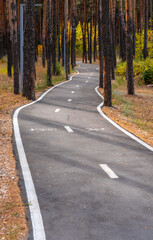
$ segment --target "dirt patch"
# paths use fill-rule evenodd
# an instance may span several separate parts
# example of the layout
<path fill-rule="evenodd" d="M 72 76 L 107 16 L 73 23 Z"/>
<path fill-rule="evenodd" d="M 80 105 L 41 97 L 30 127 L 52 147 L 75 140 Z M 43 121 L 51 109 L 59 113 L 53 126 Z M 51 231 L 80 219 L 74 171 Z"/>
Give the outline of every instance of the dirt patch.
<path fill-rule="evenodd" d="M 20 195 L 20 191 L 18 185 L 18 180 L 16 169 L 16 162 L 14 158 L 11 141 L 12 133 L 12 120 L 11 116 L 14 108 L 26 103 L 28 102 L 20 96 L 15 96 L 11 93 L 4 91 L 4 94 L 0 93 L 0 135 L 0 183 L 0 220 L 1 218 L 0 225 L 0 239 L 26 239 L 27 234 L 28 230 L 25 218 L 25 208 L 21 199 Z M 1 85 L 1 80 L 0 83 Z"/>
<path fill-rule="evenodd" d="M 135 95 L 133 96 L 128 96 L 126 93 L 125 85 L 120 88 L 116 88 L 113 92 L 113 108 L 111 108 L 103 107 L 103 112 L 110 118 L 115 122 L 147 143 L 153 147 L 153 103 L 152 105 L 153 99 L 153 89 L 146 86 L 137 86 L 135 90 Z M 103 96 L 103 89 L 99 89 L 100 92 Z"/>

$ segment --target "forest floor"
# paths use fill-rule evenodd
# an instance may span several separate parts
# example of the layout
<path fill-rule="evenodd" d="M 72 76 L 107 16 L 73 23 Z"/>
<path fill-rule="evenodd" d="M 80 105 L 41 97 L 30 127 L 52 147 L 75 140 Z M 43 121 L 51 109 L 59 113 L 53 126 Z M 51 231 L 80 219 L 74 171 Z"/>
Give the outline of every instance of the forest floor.
<path fill-rule="evenodd" d="M 26 220 L 26 204 L 24 204 L 21 198 L 21 193 L 18 184 L 18 174 L 16 168 L 16 162 L 13 154 L 12 145 L 12 114 L 14 109 L 30 102 L 20 95 L 13 95 L 13 79 L 6 77 L 7 73 L 6 62 L 2 61 L 0 64 L 0 153 L 0 207 L 0 239 L 3 240 L 7 239 L 8 240 L 23 240 L 27 238 L 28 228 Z M 103 110 L 105 114 L 120 125 L 140 138 L 152 146 L 153 146 L 153 94 L 153 87 L 144 86 L 139 86 L 136 84 L 134 96 L 127 96 L 126 91 L 126 82 L 118 78 L 112 83 L 113 91 L 113 108 L 108 108 L 104 107 Z M 41 60 L 39 59 L 36 65 L 37 78 L 36 83 L 36 98 L 47 88 L 46 81 L 46 69 L 43 69 L 41 65 Z M 60 82 L 64 81 L 65 77 L 64 73 L 64 69 L 61 70 L 61 75 L 53 78 L 53 84 L 55 85 Z M 98 90 L 103 94 L 103 89 Z"/>
<path fill-rule="evenodd" d="M 127 95 L 127 88 L 125 79 L 118 77 L 117 77 L 115 81 L 112 81 L 112 102 L 113 108 L 103 107 L 102 111 L 111 119 L 122 127 L 124 128 L 153 147 L 153 92 L 153 86 L 139 85 L 140 81 L 140 79 L 139 78 L 135 79 L 135 95 L 131 96 Z M 103 89 L 99 89 L 100 92 L 103 96 Z"/>
<path fill-rule="evenodd" d="M 18 185 L 19 183 L 18 173 L 16 167 L 16 161 L 13 154 L 12 143 L 12 136 L 13 132 L 12 127 L 12 118 L 13 110 L 17 108 L 22 105 L 26 104 L 30 102 L 20 94 L 21 95 L 13 95 L 13 79 L 7 77 L 7 68 L 5 58 L 0 64 L 0 153 L 1 151 L 0 158 L 0 239 L 3 240 L 23 240 L 27 238 L 28 228 L 26 218 L 27 204 L 22 202 L 21 193 Z M 36 98 L 38 98 L 43 91 L 47 89 L 46 78 L 46 69 L 42 68 L 41 62 L 40 58 L 36 65 L 37 78 L 36 83 Z M 62 67 L 60 76 L 53 77 L 53 84 L 55 85 L 61 82 L 65 81 L 65 75 L 64 70 Z"/>

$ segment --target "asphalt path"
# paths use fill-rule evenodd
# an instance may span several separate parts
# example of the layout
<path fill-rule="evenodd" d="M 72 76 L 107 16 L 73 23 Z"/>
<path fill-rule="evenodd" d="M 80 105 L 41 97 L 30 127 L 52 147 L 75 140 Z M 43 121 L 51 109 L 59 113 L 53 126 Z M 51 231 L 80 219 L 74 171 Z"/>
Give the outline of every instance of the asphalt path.
<path fill-rule="evenodd" d="M 21 110 L 18 117 L 20 132 L 26 156 L 34 184 L 39 204 L 46 237 L 47 240 L 153 240 L 153 156 L 152 152 L 116 128 L 99 114 L 96 107 L 101 103 L 101 99 L 94 90 L 98 86 L 99 74 L 95 65 L 81 64 L 78 68 L 80 74 L 75 76 L 72 81 L 66 83 L 55 88 L 44 97 L 40 101 Z M 30 230 L 29 239 L 33 239 L 33 234 Z"/>

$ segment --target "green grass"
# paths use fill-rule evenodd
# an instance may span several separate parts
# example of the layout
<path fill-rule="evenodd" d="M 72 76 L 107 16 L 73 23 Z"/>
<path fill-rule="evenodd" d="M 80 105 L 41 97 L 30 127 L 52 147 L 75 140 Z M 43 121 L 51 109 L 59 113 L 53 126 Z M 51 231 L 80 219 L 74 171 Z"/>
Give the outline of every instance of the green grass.
<path fill-rule="evenodd" d="M 125 99 L 123 94 L 120 92 L 114 90 L 112 95 L 113 99 L 113 105 L 122 105 L 122 112 L 125 116 L 130 117 L 128 116 L 134 117 L 134 113 L 132 107 L 132 101 Z"/>
<path fill-rule="evenodd" d="M 114 89 L 118 88 L 124 84 L 125 84 L 125 80 L 124 80 L 123 76 L 116 76 L 116 80 L 115 81 L 112 85 L 112 89 Z"/>
<path fill-rule="evenodd" d="M 48 87 L 47 82 L 47 74 L 45 69 L 40 69 L 42 70 L 38 71 L 37 76 L 36 86 L 35 87 L 36 91 L 42 91 L 46 89 Z M 54 76 L 52 76 L 52 81 L 53 85 L 56 85 L 61 82 L 66 81 L 66 76 L 65 71 L 63 65 L 62 67 L 60 63 L 60 75 Z M 71 74 L 75 72 L 76 71 L 71 68 L 70 73 Z M 59 66 L 58 67 L 59 69 Z"/>

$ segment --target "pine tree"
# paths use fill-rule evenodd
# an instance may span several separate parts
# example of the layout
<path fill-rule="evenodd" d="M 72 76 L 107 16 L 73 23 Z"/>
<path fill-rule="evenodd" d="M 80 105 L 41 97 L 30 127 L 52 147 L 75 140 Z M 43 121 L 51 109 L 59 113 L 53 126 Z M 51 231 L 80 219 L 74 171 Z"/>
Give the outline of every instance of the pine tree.
<path fill-rule="evenodd" d="M 68 66 L 69 62 L 68 49 L 68 0 L 65 0 L 64 10 L 65 20 L 65 57 L 64 55 L 65 59 L 65 64 L 66 76 L 67 81 L 68 79 Z"/>
<path fill-rule="evenodd" d="M 47 0 L 47 82 L 48 86 L 52 86 L 52 53 L 51 55 L 52 51 L 51 35 L 51 29 L 52 31 L 51 26 L 51 0 Z"/>
<path fill-rule="evenodd" d="M 25 9 L 25 23 L 24 42 L 24 65 L 23 84 L 23 96 L 27 97 L 27 99 L 32 100 L 36 99 L 35 98 L 35 41 L 34 22 L 34 1 L 32 0 L 26 0 L 25 3 L 26 4 Z"/>
<path fill-rule="evenodd" d="M 144 44 L 143 55 L 145 60 L 148 56 L 147 41 L 148 43 L 148 0 L 144 0 L 145 2 L 145 12 L 144 17 L 145 15 L 144 20 L 144 24 L 145 22 L 144 27 Z"/>
<path fill-rule="evenodd" d="M 132 15 L 131 0 L 126 0 L 126 37 L 126 49 L 127 67 L 127 86 L 129 96 L 134 94 L 134 87 L 133 70 L 133 46 L 132 35 L 133 31 L 132 22 Z"/>
<path fill-rule="evenodd" d="M 102 0 L 102 25 L 103 43 L 103 51 L 104 69 L 104 105 L 109 107 L 112 105 L 112 101 L 111 96 L 112 98 L 111 87 L 111 76 L 110 72 L 111 68 L 111 42 L 110 23 L 110 16 L 109 5 L 109 1 L 107 0 Z"/>
<path fill-rule="evenodd" d="M 17 23 L 18 25 L 17 10 L 18 10 L 17 7 L 17 0 L 12 0 L 11 4 L 12 18 L 12 22 L 11 20 L 12 26 L 12 46 L 13 64 L 14 81 L 14 94 L 19 94 L 19 66 L 18 49 L 18 34 L 17 29 L 18 31 Z"/>
<path fill-rule="evenodd" d="M 98 7 L 98 32 L 99 48 L 99 65 L 100 69 L 99 82 L 99 87 L 102 88 L 103 88 L 103 53 L 102 46 L 103 48 L 102 39 L 102 0 L 99 0 Z"/>

